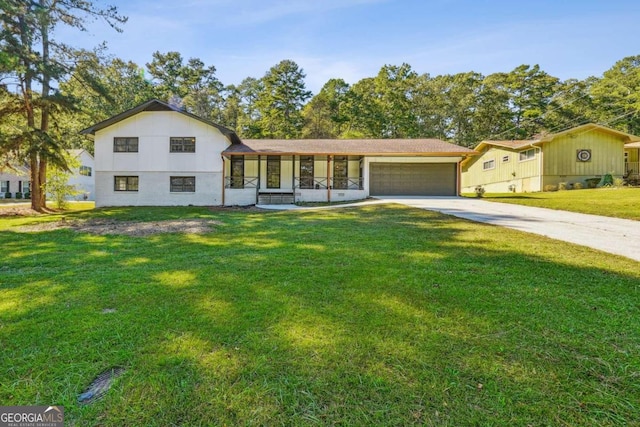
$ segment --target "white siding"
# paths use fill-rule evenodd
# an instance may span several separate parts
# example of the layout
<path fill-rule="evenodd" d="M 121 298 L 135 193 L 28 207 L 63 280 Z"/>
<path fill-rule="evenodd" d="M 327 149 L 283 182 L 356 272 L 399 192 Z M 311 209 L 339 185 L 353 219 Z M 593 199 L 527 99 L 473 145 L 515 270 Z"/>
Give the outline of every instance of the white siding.
<path fill-rule="evenodd" d="M 96 206 L 143 205 L 222 205 L 223 180 L 221 152 L 231 144 L 218 129 L 177 112 L 162 111 L 160 112 L 142 112 L 95 133 L 95 145 Z M 170 176 L 196 176 L 196 193 L 170 193 Z M 196 153 L 170 153 L 170 137 L 196 137 Z M 114 137 L 138 137 L 138 153 L 115 153 L 113 149 Z M 139 190 L 135 192 L 126 192 L 114 191 L 114 176 L 139 176 Z"/>
<path fill-rule="evenodd" d="M 91 176 L 80 175 L 79 168 L 75 169 L 69 179 L 67 184 L 74 186 L 78 194 L 72 196 L 72 199 L 77 200 L 95 200 L 95 162 L 93 157 L 89 153 L 82 149 L 78 157 L 79 166 L 91 167 Z"/>
<path fill-rule="evenodd" d="M 222 204 L 222 172 L 203 173 L 188 172 L 184 173 L 164 172 L 147 172 L 112 171 L 108 172 L 97 172 L 96 177 L 96 207 L 107 206 L 185 206 L 189 205 L 200 206 L 213 206 Z M 170 180 L 171 176 L 194 176 L 196 180 L 196 189 L 195 193 L 187 192 L 170 192 Z M 114 191 L 114 176 L 137 176 L 139 181 L 138 186 L 138 191 Z"/>

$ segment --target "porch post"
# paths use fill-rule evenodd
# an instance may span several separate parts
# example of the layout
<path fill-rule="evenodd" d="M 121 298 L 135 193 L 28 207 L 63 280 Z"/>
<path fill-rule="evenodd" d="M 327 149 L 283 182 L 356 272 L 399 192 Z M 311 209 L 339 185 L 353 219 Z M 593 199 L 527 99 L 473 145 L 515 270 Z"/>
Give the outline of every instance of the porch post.
<path fill-rule="evenodd" d="M 295 154 L 293 154 L 292 157 L 292 187 L 293 197 L 294 205 L 296 201 L 295 199 L 296 195 L 295 188 Z"/>
<path fill-rule="evenodd" d="M 331 161 L 331 155 L 327 155 L 327 202 L 330 203 L 331 201 L 331 172 L 331 167 L 330 169 Z"/>
<path fill-rule="evenodd" d="M 225 206 L 225 189 L 226 175 L 225 160 L 224 156 L 221 155 L 222 163 L 222 198 L 221 203 L 222 201 L 222 206 Z"/>

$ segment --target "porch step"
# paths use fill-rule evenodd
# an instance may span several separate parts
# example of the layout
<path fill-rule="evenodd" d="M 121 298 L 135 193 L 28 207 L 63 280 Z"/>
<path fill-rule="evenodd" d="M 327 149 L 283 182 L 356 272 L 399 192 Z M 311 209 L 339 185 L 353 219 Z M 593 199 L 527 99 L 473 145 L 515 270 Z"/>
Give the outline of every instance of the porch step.
<path fill-rule="evenodd" d="M 258 205 L 281 204 L 294 204 L 294 195 L 291 193 L 262 193 L 258 195 Z"/>

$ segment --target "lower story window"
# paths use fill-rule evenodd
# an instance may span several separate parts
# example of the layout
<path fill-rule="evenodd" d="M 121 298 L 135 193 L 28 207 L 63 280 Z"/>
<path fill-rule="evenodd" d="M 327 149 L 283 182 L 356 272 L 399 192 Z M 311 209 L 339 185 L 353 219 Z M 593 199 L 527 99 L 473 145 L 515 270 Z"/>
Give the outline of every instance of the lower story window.
<path fill-rule="evenodd" d="M 184 177 L 170 177 L 170 192 L 195 192 L 195 182 L 196 180 L 194 176 L 188 176 Z"/>
<path fill-rule="evenodd" d="M 138 176 L 114 176 L 114 191 L 138 191 L 138 186 L 139 180 Z"/>
<path fill-rule="evenodd" d="M 30 181 L 21 181 L 21 191 L 24 193 L 29 193 L 30 191 Z"/>
<path fill-rule="evenodd" d="M 5 193 L 9 192 L 10 190 L 10 181 L 6 180 L 8 181 L 0 181 L 0 192 Z"/>

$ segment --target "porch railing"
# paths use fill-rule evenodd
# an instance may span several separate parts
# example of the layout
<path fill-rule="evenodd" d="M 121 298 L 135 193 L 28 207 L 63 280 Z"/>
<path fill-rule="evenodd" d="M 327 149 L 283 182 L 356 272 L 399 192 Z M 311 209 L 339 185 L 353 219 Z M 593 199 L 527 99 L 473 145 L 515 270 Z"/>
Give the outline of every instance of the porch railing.
<path fill-rule="evenodd" d="M 320 177 L 316 178 L 306 177 L 295 177 L 294 182 L 294 188 L 299 189 L 315 189 L 320 190 L 324 189 L 326 190 L 328 186 L 328 179 Z"/>
<path fill-rule="evenodd" d="M 295 177 L 294 186 L 297 189 L 307 189 L 326 190 L 328 187 L 332 189 L 359 190 L 363 189 L 363 178 L 338 178 L 334 177 L 330 179 L 323 177 L 308 178 L 304 177 Z"/>
<path fill-rule="evenodd" d="M 624 177 L 628 184 L 636 185 L 640 182 L 640 162 L 625 162 L 625 175 Z"/>
<path fill-rule="evenodd" d="M 259 180 L 258 177 L 242 176 L 229 176 L 225 178 L 225 188 L 237 189 L 250 188 L 257 188 Z"/>

